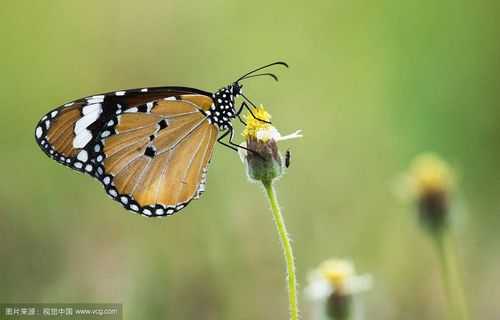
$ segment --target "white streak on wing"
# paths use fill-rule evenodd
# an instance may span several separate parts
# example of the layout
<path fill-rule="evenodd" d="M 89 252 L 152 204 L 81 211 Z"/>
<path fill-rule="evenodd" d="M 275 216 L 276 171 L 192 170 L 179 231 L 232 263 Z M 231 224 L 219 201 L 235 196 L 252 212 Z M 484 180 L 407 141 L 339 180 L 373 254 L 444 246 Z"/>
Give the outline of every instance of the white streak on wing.
<path fill-rule="evenodd" d="M 79 119 L 75 124 L 74 132 L 77 135 L 83 130 L 93 123 L 99 118 L 100 112 L 96 111 L 91 113 L 90 113 Z"/>
<path fill-rule="evenodd" d="M 76 148 L 82 148 L 86 146 L 88 142 L 92 139 L 92 135 L 90 131 L 88 130 L 84 130 L 77 134 L 73 140 L 73 147 Z"/>
<path fill-rule="evenodd" d="M 178 100 L 173 96 L 169 97 L 163 99 L 165 100 L 168 100 L 173 101 Z"/>
<path fill-rule="evenodd" d="M 87 99 L 87 104 L 90 104 L 99 103 L 103 102 L 103 98 L 96 97 L 92 97 L 92 98 Z"/>
<path fill-rule="evenodd" d="M 102 112 L 102 108 L 100 103 L 94 103 L 96 104 L 91 104 L 84 107 L 83 106 L 82 113 L 85 115 L 95 112 L 99 112 L 100 113 Z"/>
<path fill-rule="evenodd" d="M 88 142 L 92 139 L 92 133 L 87 128 L 93 123 L 97 120 L 102 112 L 102 107 L 100 103 L 93 104 L 83 107 L 82 112 L 84 116 L 78 120 L 75 124 L 74 130 L 75 136 L 72 143 L 74 148 L 82 148 L 86 146 Z"/>
<path fill-rule="evenodd" d="M 133 113 L 138 112 L 138 108 L 136 107 L 132 107 L 134 108 L 130 108 L 125 111 L 127 113 Z"/>

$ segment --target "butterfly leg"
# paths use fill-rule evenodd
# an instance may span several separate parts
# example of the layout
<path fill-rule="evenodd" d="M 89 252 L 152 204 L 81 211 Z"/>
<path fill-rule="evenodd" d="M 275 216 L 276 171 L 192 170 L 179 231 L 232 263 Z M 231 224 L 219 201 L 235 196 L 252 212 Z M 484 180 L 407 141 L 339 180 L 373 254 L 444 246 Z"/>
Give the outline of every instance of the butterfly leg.
<path fill-rule="evenodd" d="M 230 129 L 226 131 L 217 139 L 217 143 L 218 142 L 223 145 L 237 152 L 238 150 L 237 148 L 233 146 L 222 141 L 227 135 L 233 132 L 233 131 L 234 130 Z"/>
<path fill-rule="evenodd" d="M 247 125 L 245 121 L 241 118 L 241 113 L 244 107 L 243 102 L 242 104 L 237 111 L 236 114 L 237 117 L 242 124 L 246 126 Z"/>
<path fill-rule="evenodd" d="M 239 119 L 246 125 L 240 118 L 240 114 L 243 110 L 243 108 L 247 109 L 252 116 L 253 118 L 265 123 L 271 124 L 271 122 L 259 118 L 255 116 L 251 109 L 245 101 L 243 101 L 241 105 L 236 114 Z M 254 107 L 256 106 L 252 104 Z M 251 103 L 249 100 L 248 101 Z M 245 98 L 246 100 L 246 97 Z"/>
<path fill-rule="evenodd" d="M 221 135 L 217 140 L 219 143 L 237 152 L 239 148 L 247 151 L 253 153 L 258 156 L 265 160 L 257 151 L 247 148 L 241 145 L 237 144 L 233 142 L 234 133 L 234 129 L 231 127 Z M 228 144 L 222 141 L 222 139 L 226 137 L 228 135 L 229 135 Z"/>

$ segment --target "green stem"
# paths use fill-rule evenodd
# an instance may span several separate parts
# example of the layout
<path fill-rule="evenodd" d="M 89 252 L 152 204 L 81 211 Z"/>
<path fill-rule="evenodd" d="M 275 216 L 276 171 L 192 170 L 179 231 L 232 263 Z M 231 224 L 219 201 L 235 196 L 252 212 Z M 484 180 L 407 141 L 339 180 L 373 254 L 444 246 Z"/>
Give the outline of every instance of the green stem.
<path fill-rule="evenodd" d="M 445 287 L 448 301 L 450 318 L 454 320 L 468 320 L 468 314 L 464 290 L 462 284 L 452 239 L 449 230 L 443 230 L 437 233 L 434 238 L 440 261 L 442 279 Z"/>
<path fill-rule="evenodd" d="M 297 297 L 297 289 L 294 258 L 290 239 L 288 235 L 284 220 L 279 206 L 275 190 L 271 181 L 265 182 L 263 180 L 263 184 L 270 203 L 274 219 L 280 238 L 287 267 L 288 279 L 289 309 L 291 320 L 298 320 L 299 316 Z"/>

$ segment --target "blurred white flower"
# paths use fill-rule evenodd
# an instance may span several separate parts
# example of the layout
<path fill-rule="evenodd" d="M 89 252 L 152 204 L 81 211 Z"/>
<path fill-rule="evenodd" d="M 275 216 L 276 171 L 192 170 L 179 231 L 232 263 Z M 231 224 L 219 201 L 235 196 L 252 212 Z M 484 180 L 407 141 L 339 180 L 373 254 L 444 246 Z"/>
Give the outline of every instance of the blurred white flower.
<path fill-rule="evenodd" d="M 370 274 L 360 275 L 356 275 L 354 267 L 351 261 L 338 259 L 332 259 L 322 262 L 319 267 L 311 272 L 309 276 L 309 284 L 306 290 L 307 296 L 312 300 L 324 300 L 334 293 L 337 295 L 351 296 L 361 292 L 369 290 L 372 286 L 372 278 Z"/>

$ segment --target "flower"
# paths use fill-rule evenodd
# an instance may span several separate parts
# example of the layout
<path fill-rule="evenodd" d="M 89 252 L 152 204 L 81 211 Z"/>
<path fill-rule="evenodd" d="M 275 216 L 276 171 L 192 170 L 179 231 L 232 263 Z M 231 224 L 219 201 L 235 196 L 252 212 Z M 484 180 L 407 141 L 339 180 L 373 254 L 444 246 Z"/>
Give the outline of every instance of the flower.
<path fill-rule="evenodd" d="M 242 143 L 239 151 L 240 157 L 247 166 L 247 172 L 249 177 L 253 180 L 265 182 L 270 182 L 283 174 L 283 164 L 282 157 L 278 150 L 277 142 L 291 139 L 302 138 L 301 129 L 289 135 L 282 136 L 279 132 L 270 122 L 271 116 L 262 105 L 254 109 L 253 114 L 247 114 L 245 117 L 246 125 L 242 134 L 246 141 Z"/>
<path fill-rule="evenodd" d="M 263 105 L 259 105 L 253 113 L 255 115 L 247 114 L 245 117 L 246 126 L 241 135 L 247 139 L 255 138 L 264 143 L 268 142 L 271 139 L 275 141 L 281 141 L 299 138 L 303 137 L 300 129 L 291 134 L 282 137 L 277 129 L 269 123 L 271 119 L 271 115 L 265 110 Z"/>
<path fill-rule="evenodd" d="M 356 275 L 354 267 L 350 260 L 340 259 L 329 259 L 320 264 L 318 268 L 312 271 L 309 276 L 309 284 L 306 290 L 306 294 L 312 301 L 316 303 L 316 312 L 319 318 L 328 318 L 333 320 L 342 319 L 349 319 L 353 308 L 353 301 L 356 295 L 362 292 L 369 290 L 372 286 L 372 279 L 370 275 Z"/>
<path fill-rule="evenodd" d="M 309 285 L 306 289 L 306 292 L 309 297 L 314 300 L 318 300 L 325 299 L 333 293 L 341 295 L 353 295 L 370 289 L 372 285 L 372 280 L 370 275 L 356 275 L 354 267 L 350 260 L 340 259 L 329 259 L 320 264 L 318 268 L 312 271 L 309 276 Z"/>
<path fill-rule="evenodd" d="M 429 154 L 423 154 L 415 158 L 411 165 L 405 178 L 406 188 L 411 198 L 420 213 L 419 218 L 423 225 L 433 231 L 440 231 L 448 225 L 450 205 L 450 199 L 455 189 L 455 176 L 448 164 L 436 155 L 428 153 Z"/>
<path fill-rule="evenodd" d="M 412 195 L 417 198 L 426 196 L 427 194 L 444 192 L 448 193 L 453 190 L 455 183 L 455 178 L 454 174 L 448 165 L 444 161 L 434 154 L 429 153 L 417 156 L 411 165 L 407 176 L 409 189 Z"/>

